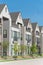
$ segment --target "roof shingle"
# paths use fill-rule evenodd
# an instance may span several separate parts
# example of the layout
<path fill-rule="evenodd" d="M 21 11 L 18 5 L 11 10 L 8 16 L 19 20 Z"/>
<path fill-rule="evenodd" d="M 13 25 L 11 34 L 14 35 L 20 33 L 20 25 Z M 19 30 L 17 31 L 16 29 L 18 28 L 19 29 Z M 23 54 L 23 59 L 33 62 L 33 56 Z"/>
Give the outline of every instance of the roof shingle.
<path fill-rule="evenodd" d="M 0 14 L 2 10 L 4 8 L 5 4 L 0 4 Z"/>
<path fill-rule="evenodd" d="M 40 32 L 41 32 L 43 26 L 39 26 Z"/>
<path fill-rule="evenodd" d="M 14 12 L 10 13 L 12 21 L 12 24 L 14 22 L 15 23 L 18 16 L 20 12 Z"/>
<path fill-rule="evenodd" d="M 29 19 L 23 19 L 24 26 L 27 26 L 29 21 Z"/>
<path fill-rule="evenodd" d="M 35 30 L 36 26 L 37 26 L 37 22 L 33 23 L 31 23 L 32 25 L 33 30 Z"/>

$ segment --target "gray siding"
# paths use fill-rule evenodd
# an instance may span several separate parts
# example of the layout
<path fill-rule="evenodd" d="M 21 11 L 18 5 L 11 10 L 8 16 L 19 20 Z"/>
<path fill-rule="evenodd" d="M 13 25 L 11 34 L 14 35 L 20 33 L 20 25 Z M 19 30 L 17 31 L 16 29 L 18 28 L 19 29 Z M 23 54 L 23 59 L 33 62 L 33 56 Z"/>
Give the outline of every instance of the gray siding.
<path fill-rule="evenodd" d="M 3 41 L 8 41 L 9 43 L 9 20 L 5 20 L 7 21 L 3 21 L 3 31 L 6 30 L 7 30 L 7 38 L 3 38 Z"/>

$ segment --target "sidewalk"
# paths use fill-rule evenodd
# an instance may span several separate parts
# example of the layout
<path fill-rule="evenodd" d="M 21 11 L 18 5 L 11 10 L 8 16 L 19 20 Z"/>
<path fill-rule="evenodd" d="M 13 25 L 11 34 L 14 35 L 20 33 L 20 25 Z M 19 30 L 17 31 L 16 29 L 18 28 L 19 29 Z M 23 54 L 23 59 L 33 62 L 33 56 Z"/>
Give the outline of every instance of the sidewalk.
<path fill-rule="evenodd" d="M 40 59 L 36 59 L 24 60 L 20 60 L 7 62 L 0 62 L 0 65 L 43 65 L 43 58 L 38 58 Z"/>

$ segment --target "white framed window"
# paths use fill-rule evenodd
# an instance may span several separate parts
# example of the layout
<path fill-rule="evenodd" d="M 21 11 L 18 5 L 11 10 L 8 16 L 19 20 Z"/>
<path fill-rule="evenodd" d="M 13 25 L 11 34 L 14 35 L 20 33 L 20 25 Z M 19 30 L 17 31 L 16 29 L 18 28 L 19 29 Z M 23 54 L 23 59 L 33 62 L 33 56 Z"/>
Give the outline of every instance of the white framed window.
<path fill-rule="evenodd" d="M 4 30 L 3 33 L 3 37 L 6 38 L 7 38 L 7 30 Z"/>

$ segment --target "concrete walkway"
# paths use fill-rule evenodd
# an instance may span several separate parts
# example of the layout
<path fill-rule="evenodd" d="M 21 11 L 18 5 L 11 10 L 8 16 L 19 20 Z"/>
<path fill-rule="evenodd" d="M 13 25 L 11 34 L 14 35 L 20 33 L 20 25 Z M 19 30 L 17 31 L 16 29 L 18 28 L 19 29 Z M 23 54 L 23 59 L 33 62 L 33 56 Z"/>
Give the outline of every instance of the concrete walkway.
<path fill-rule="evenodd" d="M 24 60 L 20 60 L 7 62 L 0 62 L 0 65 L 43 65 L 43 58 L 39 58 L 41 59 L 36 59 Z"/>

